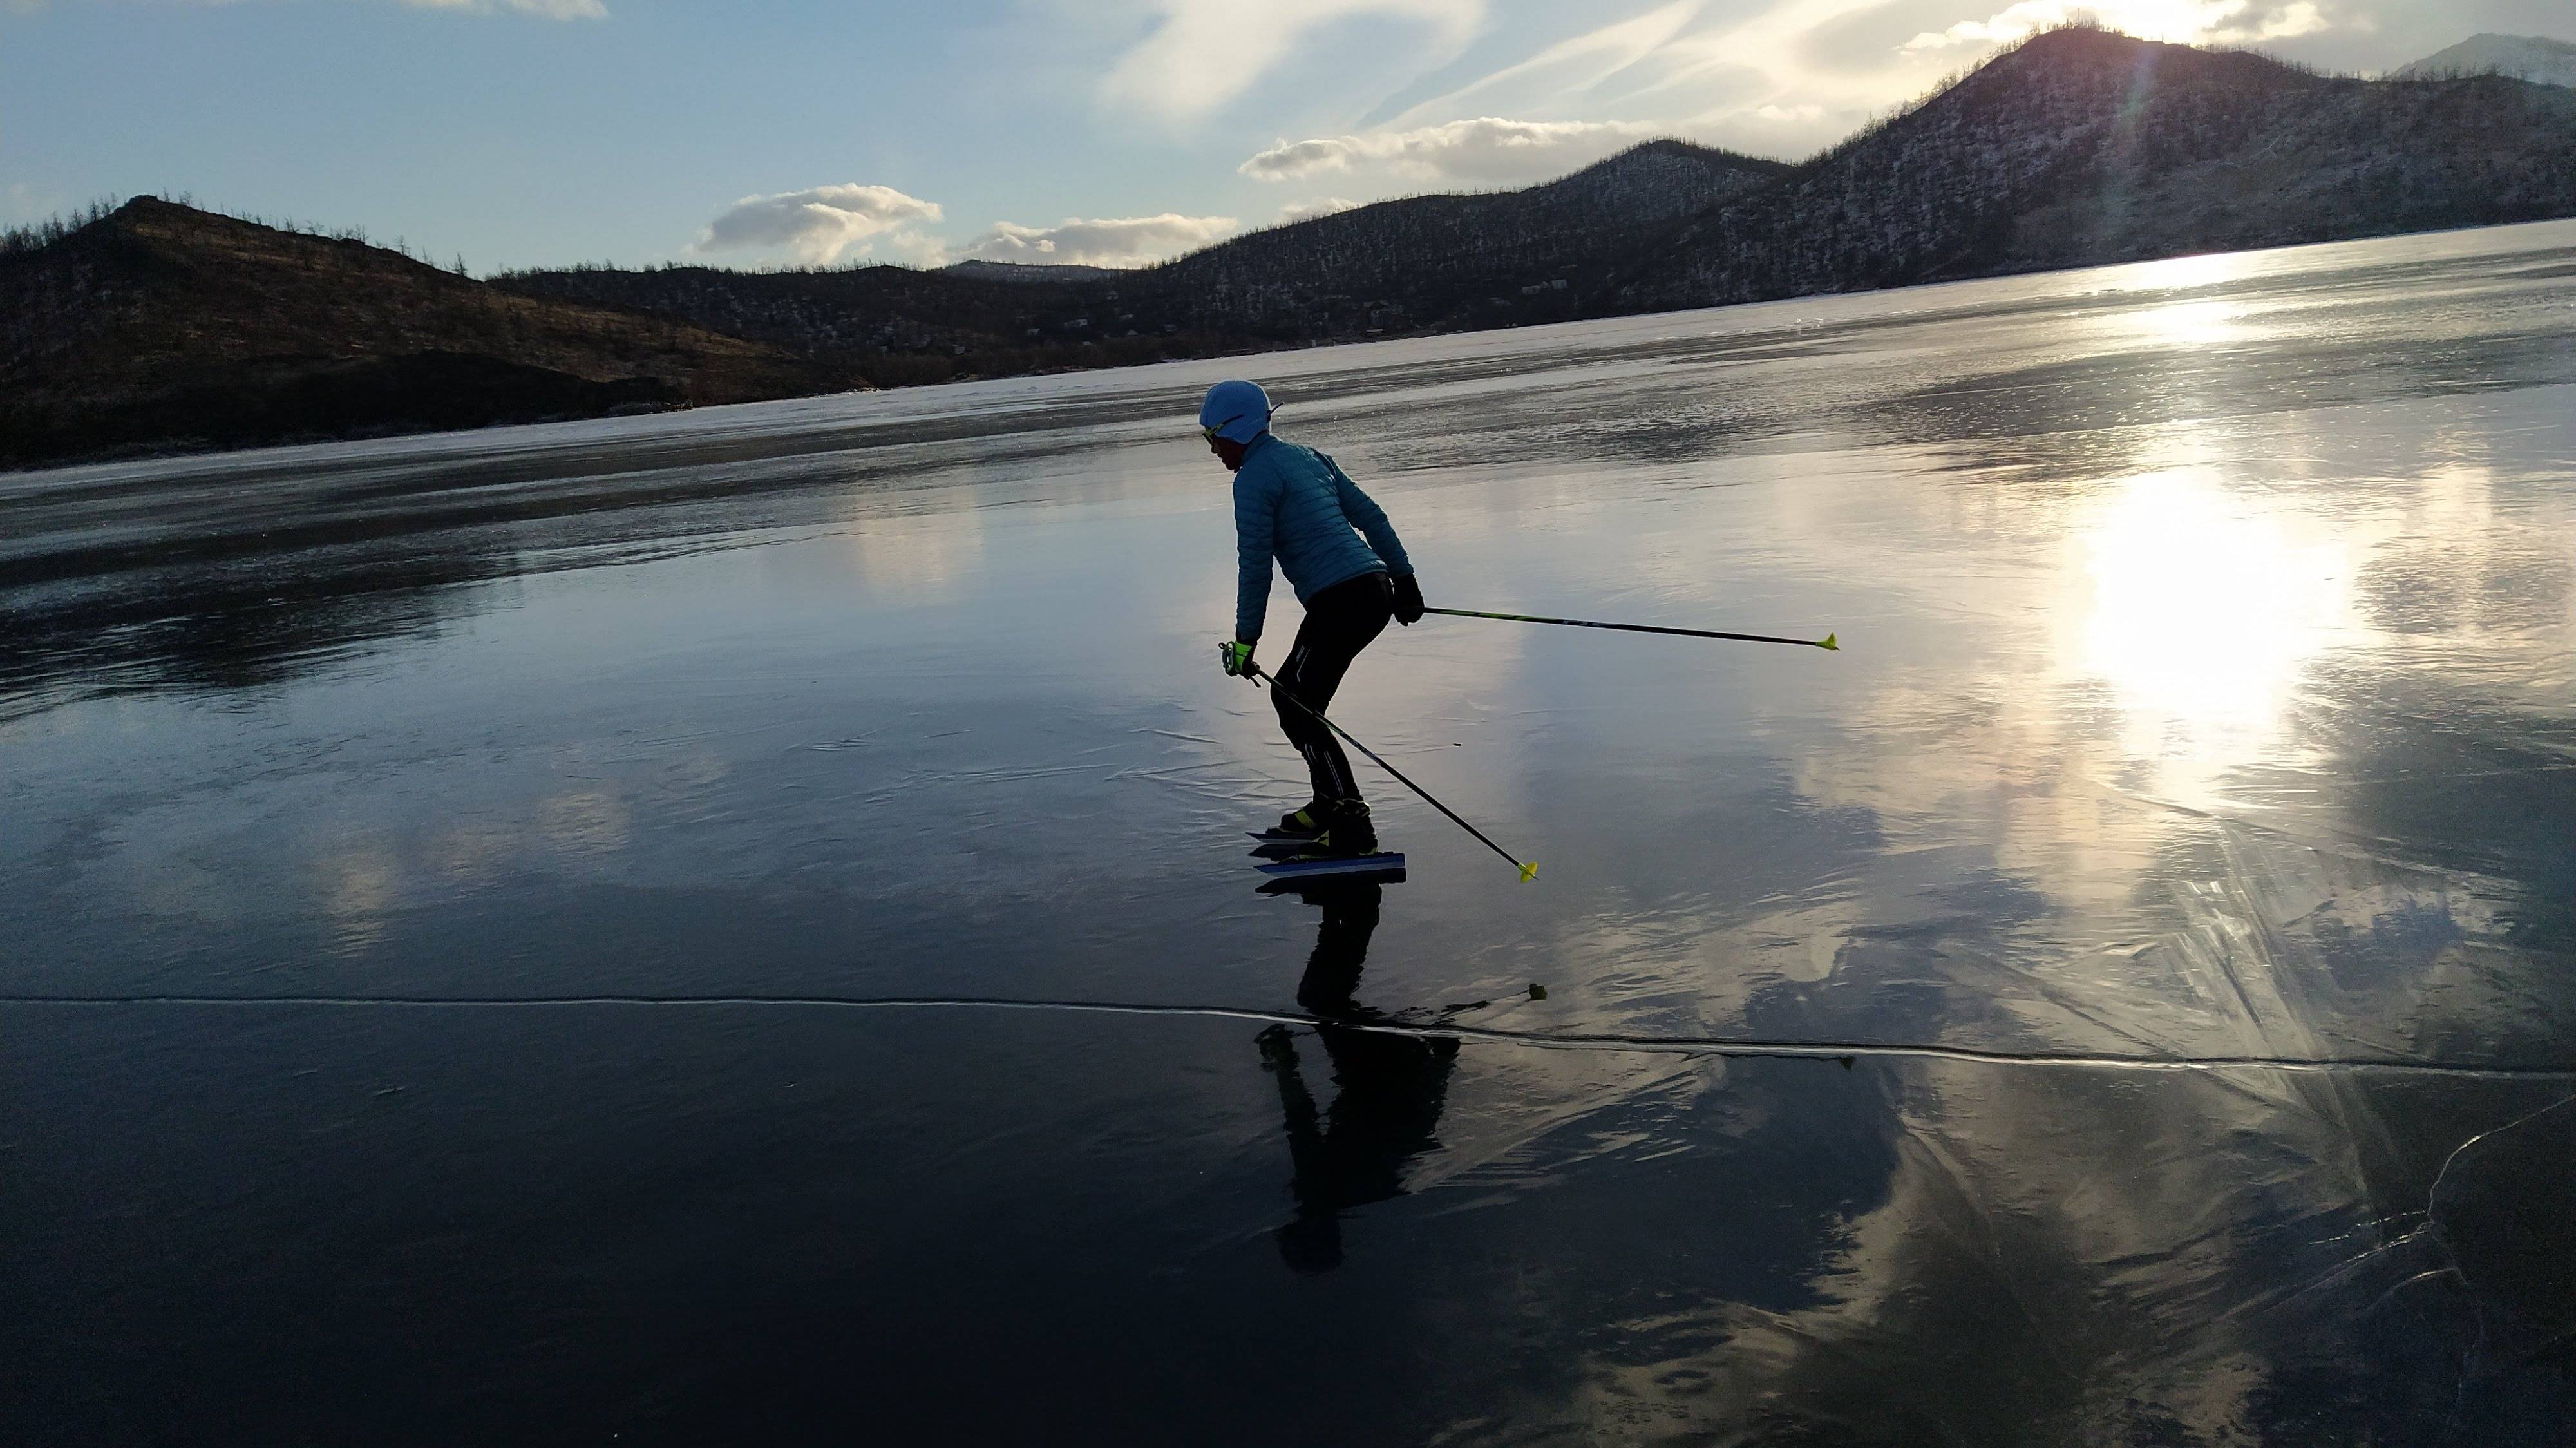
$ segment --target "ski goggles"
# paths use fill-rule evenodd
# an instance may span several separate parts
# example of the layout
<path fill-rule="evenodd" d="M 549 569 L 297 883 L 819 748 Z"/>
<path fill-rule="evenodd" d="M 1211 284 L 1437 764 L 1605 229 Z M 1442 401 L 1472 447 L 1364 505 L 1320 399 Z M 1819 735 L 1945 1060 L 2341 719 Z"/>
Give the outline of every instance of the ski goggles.
<path fill-rule="evenodd" d="M 1204 440 L 1212 443 L 1220 438 L 1223 429 L 1245 416 L 1239 413 L 1212 425 L 1202 426 L 1199 430 Z"/>

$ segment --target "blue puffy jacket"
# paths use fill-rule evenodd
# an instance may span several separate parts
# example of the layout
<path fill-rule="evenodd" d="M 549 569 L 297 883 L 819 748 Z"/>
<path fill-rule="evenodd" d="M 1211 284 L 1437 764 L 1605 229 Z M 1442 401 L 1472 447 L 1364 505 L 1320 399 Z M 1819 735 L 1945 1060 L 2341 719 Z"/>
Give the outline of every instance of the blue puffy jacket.
<path fill-rule="evenodd" d="M 1301 603 L 1337 584 L 1371 571 L 1410 575 L 1413 568 L 1385 514 L 1327 455 L 1264 433 L 1252 440 L 1232 485 L 1240 574 L 1236 636 L 1246 642 L 1258 641 L 1266 612 L 1273 555 Z"/>

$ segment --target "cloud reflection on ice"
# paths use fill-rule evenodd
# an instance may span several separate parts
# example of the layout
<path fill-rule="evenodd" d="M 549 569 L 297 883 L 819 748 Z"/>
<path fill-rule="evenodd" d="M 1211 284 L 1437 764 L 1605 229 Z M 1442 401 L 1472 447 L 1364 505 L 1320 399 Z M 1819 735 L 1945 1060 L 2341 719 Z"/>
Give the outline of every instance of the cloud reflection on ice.
<path fill-rule="evenodd" d="M 2559 226 L 1263 358 L 1298 423 L 1386 501 L 1439 599 L 1560 614 L 1842 631 L 1845 652 L 1717 647 L 1452 619 L 1389 632 L 1355 673 L 1343 721 L 1547 870 L 1532 888 L 1387 786 L 1381 824 L 1416 860 L 1371 930 L 1357 1006 L 1536 1032 L 2546 1066 L 2576 1041 L 2575 356 L 2562 337 L 2576 230 Z M 1608 1438 L 1664 1423 L 1683 1436 L 1954 1441 L 2417 1440 L 2562 1419 L 2567 1385 L 2488 1349 L 2514 1294 L 2462 1283 L 2425 1218 L 2510 1219 L 2445 1165 L 2461 1140 L 2531 1115 L 2563 1081 L 1737 1058 L 1466 1043 L 1440 1074 L 1438 1123 L 1363 1142 L 1330 1290 L 1294 1295 L 1270 1239 L 1293 1216 L 1294 1137 L 1248 1021 L 1174 1013 L 710 1006 L 165 1011 L 48 1017 L 13 1036 L 12 1240 L 39 1242 L 25 1331 L 66 1353 L 124 1352 L 63 1304 L 138 1303 L 191 1407 L 257 1391 L 217 1323 L 359 1323 L 445 1301 L 493 1366 L 478 1402 L 638 1389 L 661 1412 L 718 1382 L 776 1381 L 780 1320 L 877 1414 L 1081 1400 L 1132 1439 L 1179 1420 L 1221 1436 Z M 1241 835 L 1298 787 L 1264 699 L 1209 664 L 1232 573 L 1223 481 L 1179 421 L 1215 363 L 559 430 L 136 466 L 201 552 L 14 592 L 0 912 L 43 946 L 0 954 L 10 993 L 968 997 L 1282 1009 L 1323 944 L 1311 910 L 1250 894 Z M 40 571 L 105 521 L 63 480 L 28 488 L 2 555 Z M 432 1372 L 406 1317 L 386 1355 L 300 1338 L 339 1382 Z M 236 483 L 269 473 L 271 505 L 353 534 L 279 552 Z M 653 1333 L 667 1266 L 692 1293 L 685 1334 Z M 652 502 L 598 506 L 630 474 Z M 2494 1281 L 2495 1236 L 2461 1249 Z"/>

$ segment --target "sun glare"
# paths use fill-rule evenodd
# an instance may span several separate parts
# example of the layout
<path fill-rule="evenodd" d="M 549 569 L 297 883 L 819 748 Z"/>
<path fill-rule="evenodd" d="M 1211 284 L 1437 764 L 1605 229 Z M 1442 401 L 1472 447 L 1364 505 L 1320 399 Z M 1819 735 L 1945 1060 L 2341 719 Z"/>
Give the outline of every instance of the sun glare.
<path fill-rule="evenodd" d="M 2129 478 L 2076 537 L 2084 562 L 2078 577 L 2090 590 L 2074 655 L 2074 673 L 2107 685 L 2121 714 L 2124 753 L 2159 763 L 2160 793 L 2205 795 L 2226 770 L 2251 762 L 2274 742 L 2301 666 L 2324 649 L 2348 620 L 2354 563 L 2343 541 L 2302 535 L 2295 519 L 2265 513 L 2230 493 L 2205 469 L 2183 469 Z"/>
<path fill-rule="evenodd" d="M 2128 264 L 2115 269 L 2103 284 L 2102 290 L 2118 292 L 2198 289 L 2223 284 L 2254 274 L 2255 262 L 2243 253 L 2209 253 Z"/>
<path fill-rule="evenodd" d="M 2324 27 L 2324 16 L 2313 0 L 2302 0 L 2257 14 L 2249 0 L 2113 0 L 2082 4 L 2067 0 L 2020 0 L 1984 21 L 1963 21 L 1942 31 L 1922 33 L 1907 43 L 1906 49 L 1917 51 L 1978 42 L 2009 44 L 2068 21 L 2086 20 L 2140 39 L 2187 44 L 2242 44 L 2309 34 Z"/>

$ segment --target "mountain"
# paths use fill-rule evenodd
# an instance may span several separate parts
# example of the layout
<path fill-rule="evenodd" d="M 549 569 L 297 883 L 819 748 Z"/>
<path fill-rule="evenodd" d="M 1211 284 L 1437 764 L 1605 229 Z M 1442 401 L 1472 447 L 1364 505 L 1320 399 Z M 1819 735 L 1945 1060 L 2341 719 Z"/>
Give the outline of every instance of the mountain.
<path fill-rule="evenodd" d="M 1012 263 L 969 259 L 939 269 L 950 275 L 1006 282 L 1077 281 L 1095 280 L 1119 275 L 1122 269 L 1073 264 L 1044 264 Z"/>
<path fill-rule="evenodd" d="M 1709 304 L 2576 214 L 2576 93 L 2495 76 L 2409 81 L 2327 78 L 2254 54 L 2145 42 L 2102 30 L 2072 27 L 2036 36 L 1915 108 L 1837 146 L 1769 189 L 1710 208 L 1649 251 L 1627 258 L 1592 308 L 1618 311 Z"/>
<path fill-rule="evenodd" d="M 595 267 L 503 274 L 493 284 L 526 296 L 629 311 L 738 336 L 851 370 L 878 386 L 918 385 L 974 376 L 1006 375 L 1134 363 L 1252 346 L 1247 338 L 1187 336 L 1119 309 L 1121 289 L 1133 273 L 1115 272 L 1097 282 L 998 280 L 979 273 L 875 265 L 845 269 L 748 273 L 694 265 L 630 270 Z"/>
<path fill-rule="evenodd" d="M 845 370 L 752 342 L 658 319 L 516 295 L 362 242 L 285 231 L 156 199 L 138 199 L 48 242 L 0 249 L 0 466 L 141 448 L 238 446 L 304 438 L 459 427 L 786 396 L 865 385 Z"/>
<path fill-rule="evenodd" d="M 2390 72 L 2392 79 L 2433 79 L 2486 74 L 2495 74 L 2554 86 L 2576 88 L 2576 44 L 2544 37 L 2482 33 Z"/>
<path fill-rule="evenodd" d="M 1913 107 L 1794 167 L 1668 140 L 1648 143 L 1562 179 L 1515 192 L 1410 197 L 1262 230 L 1157 267 L 1086 276 L 1087 269 L 977 265 L 930 272 L 890 266 L 754 274 L 699 267 L 538 271 L 474 282 L 362 244 L 288 233 L 147 201 L 42 245 L 0 244 L 0 462 L 135 444 L 226 443 L 670 405 L 1236 353 L 1265 347 L 1708 305 L 2177 255 L 2576 215 L 2576 91 L 2490 74 L 2370 80 L 2321 76 L 2249 52 L 2196 50 L 2078 26 L 2037 35 Z"/>
<path fill-rule="evenodd" d="M 1462 327 L 1515 308 L 1513 319 L 1572 314 L 1573 297 L 1617 258 L 1647 245 L 1673 222 L 1782 180 L 1795 167 L 1674 140 L 1651 141 L 1553 182 L 1511 192 L 1421 196 L 1380 203 L 1257 232 L 1141 273 L 1122 286 L 1122 295 L 1160 314 L 1181 314 L 1203 331 L 1217 323 L 1286 338 L 1314 324 L 1345 332 L 1388 327 Z"/>
<path fill-rule="evenodd" d="M 624 308 L 739 335 L 854 367 L 881 385 L 1149 360 L 1390 331 L 1444 329 L 1572 315 L 1576 283 L 1601 274 L 1609 259 L 1711 203 L 1776 181 L 1792 167 L 1675 141 L 1654 141 L 1552 182 L 1515 192 L 1410 197 L 1270 228 L 1158 267 L 1072 278 L 1016 274 L 1097 269 L 1016 267 L 1001 281 L 995 264 L 967 264 L 929 273 L 885 265 L 832 271 L 746 273 L 699 267 L 523 272 L 495 280 L 525 294 Z"/>
<path fill-rule="evenodd" d="M 521 274 L 504 286 L 646 312 L 845 362 L 884 384 L 1433 330 L 1458 330 L 2576 214 L 2576 93 L 2495 76 L 2376 81 L 2322 76 L 2255 54 L 2154 43 L 2087 26 L 2038 34 L 1908 110 L 1795 167 L 1671 141 L 1653 142 L 1557 181 L 1515 192 L 1410 197 L 1256 232 L 1163 265 L 1086 281 L 998 286 L 965 276 L 886 269 L 756 276 L 703 269 Z"/>

